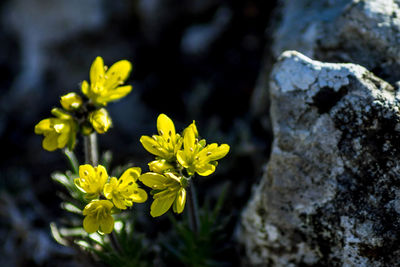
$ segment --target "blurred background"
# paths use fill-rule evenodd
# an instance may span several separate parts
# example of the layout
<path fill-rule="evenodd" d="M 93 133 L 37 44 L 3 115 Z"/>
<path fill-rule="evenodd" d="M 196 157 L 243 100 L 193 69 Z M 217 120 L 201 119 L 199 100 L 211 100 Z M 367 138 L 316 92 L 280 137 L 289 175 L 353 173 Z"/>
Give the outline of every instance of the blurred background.
<path fill-rule="evenodd" d="M 229 252 L 220 256 L 230 267 L 240 263 L 241 251 L 235 241 L 234 232 L 241 210 L 249 199 L 252 186 L 258 181 L 269 153 L 271 138 L 267 113 L 268 105 L 263 90 L 257 90 L 257 84 L 264 79 L 265 67 L 272 60 L 269 55 L 270 38 L 269 29 L 274 20 L 278 1 L 248 0 L 227 1 L 219 0 L 30 0 L 1 0 L 0 5 L 0 134 L 2 152 L 0 163 L 0 263 L 4 266 L 76 266 L 75 251 L 57 244 L 50 234 L 50 222 L 58 222 L 66 213 L 59 207 L 61 201 L 56 192 L 63 189 L 50 179 L 50 174 L 57 170 L 64 171 L 69 167 L 60 151 L 48 152 L 41 148 L 42 137 L 34 134 L 34 125 L 44 118 L 49 117 L 51 108 L 59 105 L 59 97 L 71 91 L 78 92 L 80 82 L 89 78 L 89 67 L 96 56 L 102 56 L 108 66 L 121 59 L 127 59 L 133 63 L 133 71 L 127 83 L 133 85 L 133 91 L 125 98 L 108 106 L 115 126 L 105 135 L 99 137 L 100 151 L 113 151 L 113 166 L 133 163 L 146 171 L 152 156 L 143 149 L 139 141 L 141 135 L 150 135 L 156 132 L 156 119 L 159 113 L 165 113 L 174 120 L 178 132 L 195 119 L 201 136 L 211 142 L 228 143 L 232 150 L 220 163 L 215 174 L 207 178 L 196 179 L 199 202 L 204 201 L 204 195 L 217 199 L 224 184 L 229 184 L 229 193 L 222 212 L 230 218 L 227 230 Z M 147 205 L 139 229 L 153 237 L 164 230 L 165 218 L 153 220 L 148 213 Z M 77 155 L 83 161 L 82 140 L 78 140 Z"/>

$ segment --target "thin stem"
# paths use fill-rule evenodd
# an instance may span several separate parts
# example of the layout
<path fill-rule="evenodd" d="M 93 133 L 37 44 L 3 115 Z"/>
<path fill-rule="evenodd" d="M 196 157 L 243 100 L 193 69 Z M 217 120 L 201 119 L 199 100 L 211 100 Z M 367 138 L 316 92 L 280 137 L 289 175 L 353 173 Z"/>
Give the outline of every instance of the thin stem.
<path fill-rule="evenodd" d="M 195 187 L 193 182 L 191 180 L 191 182 L 188 188 L 188 206 L 189 218 L 190 226 L 193 232 L 197 234 L 199 230 L 199 225 L 198 208 L 196 192 Z"/>
<path fill-rule="evenodd" d="M 68 149 L 64 149 L 63 152 L 67 159 L 71 167 L 72 171 L 76 174 L 78 173 L 79 163 L 73 151 L 72 151 Z"/>
<path fill-rule="evenodd" d="M 98 164 L 98 152 L 97 139 L 97 135 L 95 132 L 87 136 L 84 136 L 84 144 L 85 158 L 85 162 L 92 165 L 93 166 L 97 166 Z"/>

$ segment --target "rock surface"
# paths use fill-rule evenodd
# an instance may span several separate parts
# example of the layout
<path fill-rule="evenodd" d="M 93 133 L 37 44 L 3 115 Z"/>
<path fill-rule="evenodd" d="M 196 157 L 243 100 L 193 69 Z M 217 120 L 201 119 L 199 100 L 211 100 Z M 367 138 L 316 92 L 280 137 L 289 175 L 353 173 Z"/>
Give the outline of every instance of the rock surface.
<path fill-rule="evenodd" d="M 321 0 L 317 1 L 309 0 L 280 0 L 281 6 L 276 25 L 271 31 L 273 42 L 272 46 L 268 50 L 270 59 L 265 62 L 265 69 L 269 70 L 272 63 L 286 50 L 295 50 L 314 59 L 326 62 L 350 62 L 364 66 L 376 75 L 392 83 L 397 82 L 400 78 L 400 0 Z M 253 99 L 252 112 L 260 116 L 268 100 L 264 84 L 270 72 L 261 72 L 260 82 L 256 88 Z M 267 120 L 264 115 L 263 121 Z M 264 127 L 269 129 L 268 125 Z"/>
<path fill-rule="evenodd" d="M 400 74 L 400 9 L 398 0 L 341 0 L 337 1 L 327 0 L 318 1 L 306 0 L 295 1 L 285 0 L 281 13 L 283 18 L 274 36 L 273 52 L 276 58 L 284 51 L 293 49 L 313 58 L 323 61 L 336 62 L 350 62 L 362 65 L 381 77 L 393 81 L 399 80 Z"/>
<path fill-rule="evenodd" d="M 297 52 L 289 51 L 282 54 L 272 72 L 270 85 L 271 117 L 274 134 L 272 153 L 260 185 L 256 188 L 252 199 L 243 213 L 239 237 L 245 248 L 250 264 L 265 266 L 396 266 L 400 259 L 400 249 L 398 245 L 400 233 L 400 149 L 400 121 L 398 92 L 388 83 L 378 78 L 361 66 L 353 64 L 337 64 L 314 61 Z"/>

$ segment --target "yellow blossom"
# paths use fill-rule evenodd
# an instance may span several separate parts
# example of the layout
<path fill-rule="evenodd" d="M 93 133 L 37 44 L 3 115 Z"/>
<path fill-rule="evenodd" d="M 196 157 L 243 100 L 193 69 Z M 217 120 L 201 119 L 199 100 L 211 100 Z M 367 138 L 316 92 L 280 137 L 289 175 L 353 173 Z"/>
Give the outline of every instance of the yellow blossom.
<path fill-rule="evenodd" d="M 61 97 L 60 102 L 62 106 L 64 109 L 69 111 L 79 109 L 82 105 L 83 102 L 81 97 L 77 94 L 73 92 L 71 92 Z"/>
<path fill-rule="evenodd" d="M 100 165 L 94 167 L 88 164 L 79 166 L 79 178 L 74 179 L 75 185 L 87 194 L 86 198 L 91 199 L 95 198 L 99 196 L 103 190 L 105 183 L 107 182 L 108 176 L 107 172 L 104 166 Z"/>
<path fill-rule="evenodd" d="M 96 131 L 97 133 L 102 134 L 108 131 L 112 124 L 112 120 L 107 111 L 104 107 L 94 111 L 89 114 L 89 120 L 93 127 Z"/>
<path fill-rule="evenodd" d="M 153 196 L 154 200 L 152 204 L 150 213 L 152 217 L 157 217 L 162 215 L 167 212 L 172 205 L 174 213 L 180 213 L 184 210 L 186 199 L 186 194 L 187 192 L 185 188 L 187 185 L 187 181 L 185 178 L 177 176 L 176 174 L 167 172 L 163 175 L 156 173 L 148 172 L 139 177 L 140 181 L 147 186 L 153 189 Z"/>
<path fill-rule="evenodd" d="M 94 104 L 102 106 L 106 106 L 108 102 L 114 101 L 119 99 L 127 95 L 133 87 L 129 85 L 121 86 L 126 80 L 131 72 L 132 66 L 130 62 L 126 60 L 122 60 L 115 63 L 107 70 L 107 68 L 104 64 L 102 57 L 97 57 L 92 64 L 90 70 L 90 86 L 87 81 L 83 81 L 81 87 L 82 91 Z"/>
<path fill-rule="evenodd" d="M 56 108 L 52 110 L 52 114 L 56 116 L 56 118 L 49 118 L 41 120 L 34 128 L 35 134 L 43 134 L 44 138 L 42 144 L 43 148 L 49 151 L 53 151 L 57 149 L 61 149 L 67 146 L 71 150 L 74 148 L 76 139 L 77 125 L 74 119 L 70 115 L 63 111 Z"/>
<path fill-rule="evenodd" d="M 160 114 L 157 119 L 157 127 L 159 135 L 154 135 L 151 137 L 147 136 L 143 136 L 139 139 L 143 146 L 147 151 L 168 161 L 171 161 L 175 159 L 177 151 L 181 148 L 182 144 L 182 139 L 180 135 L 175 133 L 175 128 L 174 124 L 170 118 L 164 114 Z"/>
<path fill-rule="evenodd" d="M 117 208 L 121 209 L 125 209 L 128 207 L 133 205 L 133 202 L 140 203 L 144 203 L 147 199 L 147 194 L 144 190 L 140 188 L 136 182 L 139 177 L 141 173 L 141 169 L 137 167 L 127 169 L 117 181 L 117 177 L 112 177 L 109 182 L 104 187 L 104 194 L 106 198 L 111 200 Z"/>
<path fill-rule="evenodd" d="M 108 200 L 94 200 L 84 207 L 83 214 L 85 217 L 83 221 L 83 227 L 85 231 L 89 233 L 93 233 L 99 230 L 104 233 L 107 234 L 111 233 L 114 227 L 114 220 L 111 214 L 111 209 L 113 208 L 113 204 Z"/>
<path fill-rule="evenodd" d="M 177 155 L 177 159 L 180 164 L 186 169 L 189 175 L 193 175 L 195 172 L 202 176 L 207 176 L 213 173 L 217 165 L 217 160 L 221 159 L 228 153 L 230 148 L 228 144 L 223 144 L 219 146 L 215 143 L 205 146 L 205 140 L 198 141 L 197 136 L 197 129 L 194 122 L 184 130 L 183 150 L 178 151 Z"/>

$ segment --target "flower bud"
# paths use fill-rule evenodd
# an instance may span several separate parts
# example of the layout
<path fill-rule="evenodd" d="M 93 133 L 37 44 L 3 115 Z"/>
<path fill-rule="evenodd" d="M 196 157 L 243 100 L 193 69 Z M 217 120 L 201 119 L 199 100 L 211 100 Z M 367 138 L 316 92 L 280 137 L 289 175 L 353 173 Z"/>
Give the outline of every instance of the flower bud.
<path fill-rule="evenodd" d="M 77 94 L 73 92 L 71 92 L 61 97 L 60 103 L 64 109 L 70 111 L 78 109 L 82 106 L 82 98 Z"/>
<path fill-rule="evenodd" d="M 112 124 L 112 121 L 110 116 L 105 108 L 101 108 L 99 109 L 94 111 L 89 114 L 89 120 L 96 132 L 102 134 L 108 131 Z"/>
<path fill-rule="evenodd" d="M 164 159 L 159 159 L 161 160 L 155 160 L 149 163 L 148 162 L 149 168 L 152 172 L 160 173 L 161 174 L 168 170 L 170 170 L 174 168 L 173 166 Z"/>

